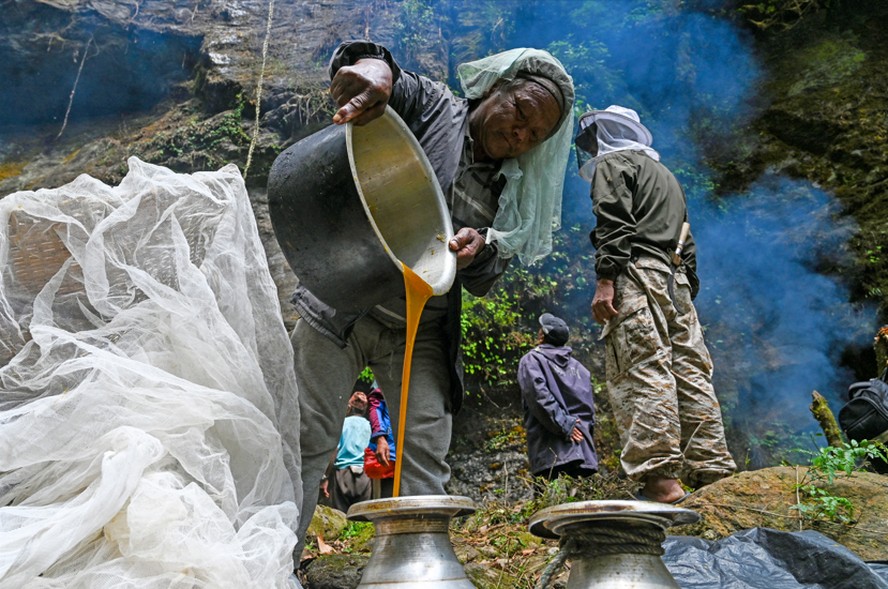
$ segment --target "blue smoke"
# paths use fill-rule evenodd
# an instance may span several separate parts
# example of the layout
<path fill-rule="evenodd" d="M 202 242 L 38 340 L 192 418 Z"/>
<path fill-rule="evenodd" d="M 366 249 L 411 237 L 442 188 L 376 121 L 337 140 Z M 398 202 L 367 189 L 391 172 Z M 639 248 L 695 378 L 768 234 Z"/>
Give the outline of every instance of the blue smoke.
<path fill-rule="evenodd" d="M 698 267 L 704 284 L 696 303 L 702 319 L 709 327 L 707 335 L 718 373 L 717 382 L 730 382 L 736 390 L 736 411 L 741 415 L 753 408 L 753 419 L 770 416 L 768 426 L 779 422 L 796 432 L 812 422 L 807 410 L 812 390 L 819 390 L 837 410 L 842 394 L 854 375 L 840 366 L 841 354 L 848 345 L 866 340 L 873 332 L 874 309 L 860 309 L 848 302 L 850 294 L 839 278 L 818 273 L 818 267 L 840 268 L 850 262 L 847 244 L 856 231 L 856 224 L 849 217 L 842 217 L 840 207 L 832 196 L 805 182 L 787 179 L 778 175 L 767 175 L 742 194 L 727 198 L 722 208 L 706 208 L 707 203 L 692 203 L 702 221 L 694 226 L 695 238 L 700 245 Z"/>

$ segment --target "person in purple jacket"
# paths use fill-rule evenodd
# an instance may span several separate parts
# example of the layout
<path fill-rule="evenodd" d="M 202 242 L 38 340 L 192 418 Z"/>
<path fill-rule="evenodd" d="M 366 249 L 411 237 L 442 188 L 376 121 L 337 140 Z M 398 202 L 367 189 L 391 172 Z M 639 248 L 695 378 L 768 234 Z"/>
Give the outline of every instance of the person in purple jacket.
<path fill-rule="evenodd" d="M 579 477 L 595 474 L 598 470 L 598 459 L 592 436 L 595 412 L 589 371 L 578 361 L 572 357 L 572 349 L 568 346 L 569 328 L 563 320 L 547 312 L 540 316 L 539 344 L 519 361 L 518 380 L 521 391 L 530 467 L 532 475 L 555 479 L 561 474 Z"/>

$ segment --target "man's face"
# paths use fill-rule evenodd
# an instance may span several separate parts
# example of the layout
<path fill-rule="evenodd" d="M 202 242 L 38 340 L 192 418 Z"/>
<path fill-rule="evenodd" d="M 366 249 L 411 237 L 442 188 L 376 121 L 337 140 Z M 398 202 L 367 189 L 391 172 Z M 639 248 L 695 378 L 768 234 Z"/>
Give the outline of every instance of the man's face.
<path fill-rule="evenodd" d="M 364 393 L 359 391 L 355 391 L 351 397 L 348 405 L 362 412 L 366 411 L 368 403 L 367 397 Z"/>
<path fill-rule="evenodd" d="M 598 151 L 597 128 L 597 124 L 593 123 L 585 129 L 583 133 L 576 138 L 576 146 L 587 153 L 591 157 L 597 156 Z"/>
<path fill-rule="evenodd" d="M 557 101 L 545 88 L 530 80 L 520 80 L 516 83 L 501 86 L 495 89 L 476 106 L 470 116 L 470 131 L 473 139 L 476 159 L 485 160 L 498 160 L 517 157 L 543 142 L 554 129 L 560 118 L 560 111 Z"/>

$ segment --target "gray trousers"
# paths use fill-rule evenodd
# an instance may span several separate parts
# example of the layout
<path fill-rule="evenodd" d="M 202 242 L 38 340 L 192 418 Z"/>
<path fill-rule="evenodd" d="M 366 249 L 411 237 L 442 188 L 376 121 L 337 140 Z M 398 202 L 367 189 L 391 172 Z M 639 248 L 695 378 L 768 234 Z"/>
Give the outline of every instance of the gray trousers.
<path fill-rule="evenodd" d="M 622 445 L 621 464 L 629 478 L 641 480 L 648 476 L 678 478 L 695 488 L 730 475 L 736 468 L 726 444 L 720 405 L 712 385 L 712 362 L 704 341 L 703 332 L 691 299 L 688 279 L 684 273 L 676 273 L 674 289 L 675 301 L 671 299 L 667 284 L 670 271 L 668 264 L 652 258 L 642 258 L 628 266 L 616 281 L 616 304 L 620 314 L 605 325 L 607 386 Z"/>
<path fill-rule="evenodd" d="M 329 499 L 331 506 L 340 511 L 347 513 L 350 506 L 358 502 L 369 500 L 372 495 L 372 481 L 360 467 L 347 467 L 342 469 L 332 469 L 332 480 L 328 481 Z"/>
<path fill-rule="evenodd" d="M 367 366 L 372 369 L 386 399 L 396 440 L 401 426 L 399 422 L 402 370 L 406 339 L 405 326 L 387 325 L 369 315 L 359 320 L 343 349 L 311 327 L 305 320 L 298 320 L 291 335 L 296 376 L 299 391 L 302 496 L 296 558 L 300 558 L 306 533 L 317 504 L 317 490 L 326 467 L 336 450 L 348 401 L 360 372 Z M 399 495 L 445 495 L 444 486 L 450 477 L 450 469 L 445 460 L 450 444 L 453 418 L 449 410 L 450 376 L 446 339 L 438 322 L 420 323 L 413 352 Z"/>

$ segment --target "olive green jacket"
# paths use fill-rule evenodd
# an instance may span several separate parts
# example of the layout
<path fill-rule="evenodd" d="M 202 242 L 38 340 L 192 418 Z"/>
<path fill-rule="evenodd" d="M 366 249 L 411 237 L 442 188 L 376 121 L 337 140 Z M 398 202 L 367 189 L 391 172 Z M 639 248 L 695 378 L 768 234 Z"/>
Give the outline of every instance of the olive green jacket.
<path fill-rule="evenodd" d="M 661 163 L 639 151 L 624 150 L 606 154 L 598 159 L 592 181 L 591 195 L 597 224 L 590 236 L 596 251 L 595 268 L 598 278 L 614 280 L 624 269 L 630 260 L 645 255 L 653 256 L 668 263 L 677 244 L 682 224 L 688 219 L 686 197 L 682 188 L 672 173 Z M 692 235 L 688 235 L 682 254 L 682 267 L 688 274 L 692 288 L 695 296 L 700 286 L 696 276 L 696 248 Z"/>

